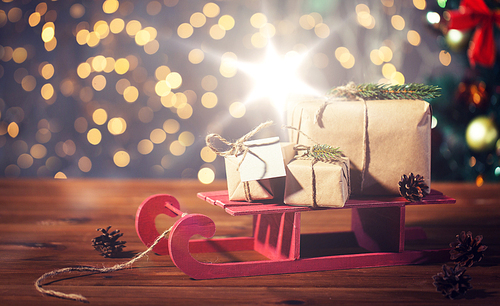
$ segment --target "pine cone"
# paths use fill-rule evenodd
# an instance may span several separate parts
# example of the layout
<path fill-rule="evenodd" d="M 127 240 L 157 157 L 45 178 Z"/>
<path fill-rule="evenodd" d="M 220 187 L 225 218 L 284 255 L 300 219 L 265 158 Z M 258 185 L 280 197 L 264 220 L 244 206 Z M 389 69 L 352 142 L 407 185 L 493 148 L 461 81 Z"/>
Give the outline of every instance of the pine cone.
<path fill-rule="evenodd" d="M 107 257 L 116 257 L 116 255 L 122 251 L 125 246 L 126 241 L 117 241 L 123 234 L 119 230 L 115 230 L 109 234 L 110 225 L 106 229 L 98 228 L 97 231 L 101 231 L 102 235 L 92 239 L 92 245 L 96 250 L 100 252 L 102 256 Z"/>
<path fill-rule="evenodd" d="M 420 201 L 424 196 L 428 194 L 428 186 L 425 184 L 423 176 L 419 175 L 414 176 L 411 172 L 409 176 L 406 176 L 404 173 L 401 178 L 402 179 L 398 182 L 400 195 L 409 201 L 415 202 Z"/>
<path fill-rule="evenodd" d="M 463 230 L 457 237 L 456 241 L 449 244 L 453 249 L 450 251 L 451 259 L 457 264 L 461 266 L 470 267 L 476 262 L 478 262 L 482 260 L 484 254 L 483 253 L 487 248 L 487 246 L 481 243 L 483 236 L 481 235 L 476 236 L 473 240 L 472 234 L 469 230 L 466 234 Z"/>
<path fill-rule="evenodd" d="M 443 271 L 432 277 L 434 281 L 433 284 L 436 288 L 436 290 L 441 292 L 446 298 L 453 299 L 460 298 L 465 294 L 467 290 L 472 288 L 469 282 L 471 278 L 467 275 L 464 275 L 466 268 L 458 265 L 452 268 L 446 265 L 442 266 Z"/>

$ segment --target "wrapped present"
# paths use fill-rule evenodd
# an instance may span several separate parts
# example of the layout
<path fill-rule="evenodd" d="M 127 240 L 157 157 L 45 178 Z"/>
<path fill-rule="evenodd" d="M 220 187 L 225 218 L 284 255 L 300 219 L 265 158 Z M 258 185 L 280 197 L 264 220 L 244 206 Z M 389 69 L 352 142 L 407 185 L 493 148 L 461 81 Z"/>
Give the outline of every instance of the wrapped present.
<path fill-rule="evenodd" d="M 227 140 L 216 134 L 211 134 L 206 137 L 207 146 L 220 156 L 224 156 L 228 189 L 229 200 L 234 201 L 248 201 L 277 199 L 281 199 L 284 191 L 285 174 L 286 174 L 282 148 L 290 145 L 279 143 L 279 137 L 274 137 L 255 140 L 247 140 L 257 132 L 263 128 L 268 126 L 273 123 L 269 121 L 260 125 L 256 128 L 233 143 L 228 142 Z M 214 137 L 229 146 L 229 150 L 221 151 L 214 147 L 212 143 Z"/>
<path fill-rule="evenodd" d="M 250 202 L 256 200 L 269 200 L 274 198 L 276 189 L 279 188 L 280 183 L 278 178 L 272 178 L 247 181 L 241 181 L 240 172 L 238 168 L 240 159 L 229 156 L 225 158 L 225 166 L 229 200 L 234 201 L 246 201 Z"/>
<path fill-rule="evenodd" d="M 427 102 L 420 100 L 366 100 L 351 96 L 346 99 L 329 98 L 313 99 L 298 101 L 289 105 L 288 112 L 288 124 L 311 136 L 318 142 L 340 147 L 350 161 L 351 186 L 353 195 L 398 195 L 398 183 L 402 174 L 407 173 L 416 173 L 424 177 L 426 185 L 430 187 L 431 121 L 431 109 Z M 311 145 L 312 141 L 297 131 L 291 130 L 291 141 L 298 144 Z"/>
<path fill-rule="evenodd" d="M 350 194 L 349 158 L 343 157 L 338 157 L 328 160 L 315 158 L 311 156 L 307 157 L 297 157 L 287 164 L 287 172 L 285 188 L 284 203 L 290 205 L 301 205 L 316 207 L 343 207 L 348 199 Z"/>
<path fill-rule="evenodd" d="M 287 173 L 285 189 L 284 203 L 290 205 L 305 205 L 315 207 L 343 207 L 349 196 L 349 160 L 345 158 L 337 163 L 314 162 L 313 160 L 303 160 L 299 159 L 291 161 L 287 166 Z"/>

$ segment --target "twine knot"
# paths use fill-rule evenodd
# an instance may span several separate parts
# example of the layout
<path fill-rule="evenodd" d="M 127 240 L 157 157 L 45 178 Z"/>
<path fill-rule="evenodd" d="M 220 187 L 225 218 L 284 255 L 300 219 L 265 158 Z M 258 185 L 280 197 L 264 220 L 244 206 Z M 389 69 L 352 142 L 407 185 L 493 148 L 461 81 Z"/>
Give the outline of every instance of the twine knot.
<path fill-rule="evenodd" d="M 351 81 L 347 85 L 343 86 L 339 86 L 335 88 L 331 89 L 327 96 L 332 97 L 345 97 L 350 100 L 356 100 L 357 98 L 358 89 L 355 83 Z"/>
<path fill-rule="evenodd" d="M 229 141 L 218 134 L 212 133 L 206 136 L 206 145 L 216 154 L 223 157 L 228 156 L 232 156 L 236 157 L 240 155 L 244 155 L 238 166 L 238 170 L 241 164 L 245 158 L 247 153 L 248 153 L 249 149 L 244 143 L 252 137 L 258 132 L 263 129 L 273 124 L 273 121 L 268 121 L 263 123 L 244 135 L 234 142 Z M 218 149 L 212 144 L 213 139 L 217 139 L 228 146 L 230 149 L 223 151 Z"/>

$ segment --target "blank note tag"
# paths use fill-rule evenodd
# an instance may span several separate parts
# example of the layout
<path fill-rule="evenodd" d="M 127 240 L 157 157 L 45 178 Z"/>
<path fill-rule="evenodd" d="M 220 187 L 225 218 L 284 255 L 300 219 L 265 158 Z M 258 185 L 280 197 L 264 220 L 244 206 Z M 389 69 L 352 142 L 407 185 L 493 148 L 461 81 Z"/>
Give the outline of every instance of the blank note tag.
<path fill-rule="evenodd" d="M 285 176 L 286 174 L 281 147 L 278 136 L 270 138 L 248 141 L 244 143 L 249 149 L 249 151 L 241 164 L 239 169 L 241 181 L 248 181 Z M 244 156 L 241 155 L 237 157 L 240 159 Z"/>

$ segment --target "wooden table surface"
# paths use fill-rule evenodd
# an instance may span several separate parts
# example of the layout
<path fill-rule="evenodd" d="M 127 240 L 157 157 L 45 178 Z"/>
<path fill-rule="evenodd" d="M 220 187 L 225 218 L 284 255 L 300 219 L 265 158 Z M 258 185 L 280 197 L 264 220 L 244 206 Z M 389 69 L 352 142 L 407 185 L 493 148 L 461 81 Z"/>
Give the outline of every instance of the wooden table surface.
<path fill-rule="evenodd" d="M 406 226 L 421 226 L 426 232 L 429 239 L 406 244 L 408 248 L 446 248 L 462 230 L 483 235 L 488 248 L 482 261 L 467 270 L 473 287 L 462 300 L 448 300 L 435 290 L 431 277 L 441 271 L 442 262 L 433 264 L 345 270 L 208 280 L 192 280 L 173 264 L 169 257 L 152 254 L 135 263 L 132 268 L 105 274 L 75 273 L 58 276 L 44 281 L 44 288 L 82 294 L 94 305 L 332 305 L 365 304 L 498 305 L 500 301 L 500 185 L 485 185 L 478 187 L 472 184 L 456 183 L 433 183 L 432 187 L 457 200 L 456 204 L 406 207 Z M 171 194 L 179 200 L 182 210 L 189 213 L 199 213 L 209 216 L 217 226 L 216 237 L 250 236 L 252 231 L 252 216 L 233 217 L 197 198 L 197 192 L 225 189 L 224 180 L 205 186 L 195 181 L 143 180 L 0 180 L 0 305 L 77 305 L 81 303 L 43 296 L 35 290 L 34 281 L 45 272 L 64 267 L 86 265 L 107 267 L 128 261 L 132 256 L 146 249 L 137 236 L 134 221 L 136 210 L 143 200 L 154 194 Z M 302 213 L 302 233 L 350 231 L 350 210 L 346 209 Z M 122 258 L 102 258 L 89 242 L 100 234 L 95 229 L 109 226 L 124 233 L 122 239 L 128 241 Z M 262 256 L 252 251 L 227 254 L 194 254 L 199 261 L 214 262 L 260 260 Z M 161 231 L 171 226 L 176 219 L 165 217 L 157 219 L 157 228 Z M 344 249 L 356 249 L 352 244 L 344 245 Z"/>

